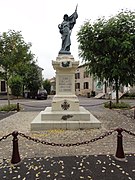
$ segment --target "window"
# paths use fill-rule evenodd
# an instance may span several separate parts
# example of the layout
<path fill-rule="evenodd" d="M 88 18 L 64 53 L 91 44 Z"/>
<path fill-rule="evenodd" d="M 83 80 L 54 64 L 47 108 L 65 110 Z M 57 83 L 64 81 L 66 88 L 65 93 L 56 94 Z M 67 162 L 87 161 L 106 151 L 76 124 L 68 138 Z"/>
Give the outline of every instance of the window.
<path fill-rule="evenodd" d="M 6 90 L 6 85 L 5 81 L 1 81 L 1 92 L 5 92 Z"/>
<path fill-rule="evenodd" d="M 80 73 L 76 73 L 75 75 L 75 79 L 80 79 Z"/>
<path fill-rule="evenodd" d="M 84 72 L 84 78 L 88 78 L 89 76 L 88 72 Z"/>
<path fill-rule="evenodd" d="M 89 83 L 88 82 L 84 82 L 84 89 L 89 89 Z"/>
<path fill-rule="evenodd" d="M 80 83 L 76 83 L 75 85 L 75 89 L 79 89 L 80 91 Z"/>

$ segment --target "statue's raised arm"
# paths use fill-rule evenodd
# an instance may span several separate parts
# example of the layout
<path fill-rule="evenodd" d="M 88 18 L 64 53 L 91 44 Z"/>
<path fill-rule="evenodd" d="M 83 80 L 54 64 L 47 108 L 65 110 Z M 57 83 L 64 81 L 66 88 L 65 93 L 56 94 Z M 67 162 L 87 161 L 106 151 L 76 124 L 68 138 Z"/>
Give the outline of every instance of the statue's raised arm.
<path fill-rule="evenodd" d="M 70 41 L 71 32 L 73 28 L 76 23 L 76 19 L 78 18 L 77 9 L 78 5 L 77 5 L 74 12 L 71 16 L 68 16 L 66 13 L 63 18 L 63 22 L 62 23 L 58 25 L 59 30 L 62 36 L 61 39 L 62 37 L 62 42 L 61 51 L 60 49 L 59 54 L 71 54 L 70 51 L 71 39 Z"/>
<path fill-rule="evenodd" d="M 78 5 L 77 3 L 75 11 L 77 12 Z"/>
<path fill-rule="evenodd" d="M 78 5 L 76 5 L 76 8 L 74 13 L 69 17 L 70 25 L 70 29 L 74 29 L 73 28 L 76 23 L 76 19 L 78 18 L 77 9 Z"/>

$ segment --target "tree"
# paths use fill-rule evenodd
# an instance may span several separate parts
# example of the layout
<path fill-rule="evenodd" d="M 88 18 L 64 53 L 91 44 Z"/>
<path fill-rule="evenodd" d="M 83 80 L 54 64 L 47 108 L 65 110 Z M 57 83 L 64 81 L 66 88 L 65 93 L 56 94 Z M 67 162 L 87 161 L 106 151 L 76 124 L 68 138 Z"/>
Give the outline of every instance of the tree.
<path fill-rule="evenodd" d="M 17 99 L 20 94 L 21 96 L 22 92 L 23 82 L 22 78 L 18 75 L 14 76 L 12 76 L 9 80 L 9 86 L 11 89 L 12 95 L 13 95 L 17 96 Z"/>
<path fill-rule="evenodd" d="M 34 63 L 36 62 L 33 62 L 27 65 L 27 70 L 25 74 L 24 80 L 25 88 L 28 90 L 30 90 L 30 93 L 33 98 L 34 98 L 38 90 L 41 86 L 42 82 L 42 78 L 39 72 L 39 67 Z"/>
<path fill-rule="evenodd" d="M 10 105 L 9 90 L 9 81 L 10 77 L 16 74 L 16 71 L 19 66 L 23 67 L 24 64 L 31 61 L 32 60 L 34 55 L 32 54 L 30 50 L 31 44 L 29 43 L 25 43 L 25 42 L 21 34 L 22 33 L 18 31 L 16 32 L 13 30 L 9 30 L 8 32 L 4 32 L 0 37 L 0 65 L 4 71 L 0 72 L 0 76 L 6 81 L 7 87 L 8 104 Z"/>
<path fill-rule="evenodd" d="M 112 83 L 115 83 L 116 95 L 116 103 L 120 102 L 119 101 L 118 92 L 120 85 L 126 85 L 130 84 L 132 86 L 135 82 L 135 12 L 127 11 L 123 11 L 114 16 L 107 20 L 104 18 L 99 19 L 93 24 L 89 21 L 85 22 L 80 29 L 77 35 L 78 36 L 79 48 L 80 52 L 79 53 L 80 57 L 82 57 L 84 62 L 87 64 L 87 68 L 90 73 L 102 80 L 105 79 Z"/>
<path fill-rule="evenodd" d="M 50 94 L 51 88 L 51 84 L 49 80 L 47 79 L 43 81 L 43 86 L 45 90 L 46 88 L 47 93 Z"/>

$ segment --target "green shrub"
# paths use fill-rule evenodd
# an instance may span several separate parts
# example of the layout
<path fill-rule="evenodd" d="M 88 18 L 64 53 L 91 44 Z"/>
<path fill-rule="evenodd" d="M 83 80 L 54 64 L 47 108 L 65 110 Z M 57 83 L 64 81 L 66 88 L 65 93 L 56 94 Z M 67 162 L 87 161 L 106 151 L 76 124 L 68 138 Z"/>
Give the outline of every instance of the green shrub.
<path fill-rule="evenodd" d="M 135 93 L 127 93 L 129 92 L 125 93 L 122 97 L 123 98 L 135 98 Z"/>
<path fill-rule="evenodd" d="M 122 109 L 126 108 L 130 108 L 131 106 L 128 104 L 124 102 L 116 103 L 115 102 L 111 102 L 111 108 Z M 110 102 L 106 102 L 105 104 L 104 102 L 104 107 L 106 108 L 110 108 Z"/>
<path fill-rule="evenodd" d="M 10 106 L 8 105 L 0 106 L 0 111 L 13 111 L 17 110 L 17 105 L 15 104 L 11 104 Z"/>

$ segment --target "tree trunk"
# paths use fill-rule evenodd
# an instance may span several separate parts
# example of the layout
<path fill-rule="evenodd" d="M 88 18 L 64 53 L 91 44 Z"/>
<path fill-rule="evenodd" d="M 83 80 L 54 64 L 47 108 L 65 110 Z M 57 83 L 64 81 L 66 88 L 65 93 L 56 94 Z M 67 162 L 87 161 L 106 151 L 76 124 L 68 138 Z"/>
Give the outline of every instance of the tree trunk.
<path fill-rule="evenodd" d="M 7 96 L 8 102 L 8 106 L 10 106 L 10 100 L 9 91 L 8 80 L 6 81 L 7 87 Z"/>
<path fill-rule="evenodd" d="M 23 86 L 23 97 L 25 97 L 24 90 L 24 83 Z"/>
<path fill-rule="evenodd" d="M 119 103 L 119 89 L 118 80 L 115 80 L 116 86 L 115 84 L 116 92 L 116 103 Z"/>
<path fill-rule="evenodd" d="M 92 91 L 94 91 L 94 77 L 92 75 Z"/>
<path fill-rule="evenodd" d="M 106 95 L 107 92 L 107 82 L 106 81 L 104 82 L 105 86 L 105 90 L 104 91 Z"/>

